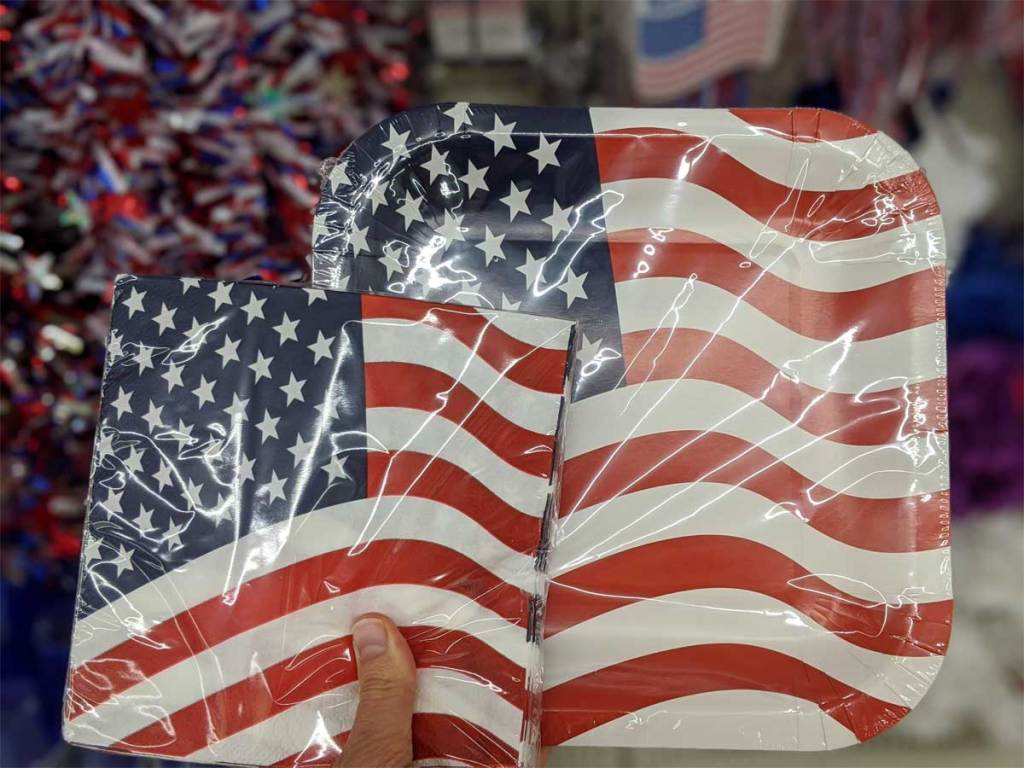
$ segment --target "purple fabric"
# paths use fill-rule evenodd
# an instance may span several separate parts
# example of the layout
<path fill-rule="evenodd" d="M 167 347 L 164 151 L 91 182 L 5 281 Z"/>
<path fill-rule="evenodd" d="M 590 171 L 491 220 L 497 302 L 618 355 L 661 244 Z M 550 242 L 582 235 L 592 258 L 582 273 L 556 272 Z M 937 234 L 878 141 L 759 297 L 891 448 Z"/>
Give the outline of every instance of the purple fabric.
<path fill-rule="evenodd" d="M 1017 343 L 986 340 L 975 340 L 950 346 L 948 362 L 949 404 L 951 456 L 952 509 L 957 514 L 1021 504 L 1024 499 L 1024 371 L 1021 346 Z"/>

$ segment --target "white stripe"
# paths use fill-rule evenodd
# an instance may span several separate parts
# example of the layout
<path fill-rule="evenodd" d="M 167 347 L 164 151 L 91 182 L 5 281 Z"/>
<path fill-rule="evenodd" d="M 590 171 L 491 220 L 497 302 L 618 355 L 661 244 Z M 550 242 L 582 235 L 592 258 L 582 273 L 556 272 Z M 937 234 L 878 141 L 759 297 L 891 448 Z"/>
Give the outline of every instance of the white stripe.
<path fill-rule="evenodd" d="M 523 513 L 537 517 L 542 516 L 549 489 L 548 479 L 531 475 L 509 464 L 471 434 L 447 419 L 418 410 L 402 408 L 371 408 L 366 411 L 369 450 L 382 449 L 423 453 L 451 462 L 478 480 L 504 501 Z"/>
<path fill-rule="evenodd" d="M 318 555 L 381 539 L 417 540 L 445 545 L 460 541 L 464 553 L 502 579 L 529 592 L 534 588 L 533 559 L 505 546 L 471 518 L 443 504 L 414 497 L 384 496 L 350 502 L 319 509 L 259 530 L 192 560 L 186 565 L 170 571 L 76 622 L 71 651 L 72 667 L 100 655 L 127 639 L 141 638 L 148 629 L 208 599 L 227 592 L 252 579 Z"/>
<path fill-rule="evenodd" d="M 71 734 L 91 734 L 89 743 L 112 744 L 191 704 L 321 644 L 350 635 L 353 618 L 370 611 L 385 613 L 399 626 L 423 624 L 472 634 L 521 667 L 528 663 L 531 648 L 524 629 L 459 594 L 421 585 L 381 585 L 342 595 L 270 621 L 189 658 L 149 678 L 83 714 L 67 725 Z M 342 659 L 340 648 L 327 655 L 321 654 L 304 660 L 310 676 L 332 661 Z M 89 671 L 98 676 L 105 673 L 102 665 Z M 459 642 L 454 636 L 449 641 L 454 648 Z"/>
<path fill-rule="evenodd" d="M 358 692 L 358 684 L 349 684 L 320 697 L 299 704 L 274 717 L 220 741 L 214 746 L 193 753 L 187 757 L 191 762 L 218 762 L 248 765 L 267 765 L 285 758 L 300 751 L 315 738 L 349 730 L 353 723 Z M 492 691 L 486 681 L 471 678 L 450 670 L 422 669 L 417 674 L 418 690 L 416 712 L 456 716 L 484 727 L 515 750 L 518 746 L 523 716 L 522 711 Z"/>
<path fill-rule="evenodd" d="M 773 319 L 742 299 L 716 285 L 672 277 L 655 277 L 616 283 L 616 295 L 622 334 L 655 330 L 694 329 L 731 339 L 770 363 L 790 378 L 821 390 L 851 393 L 887 390 L 910 383 L 930 380 L 944 375 L 944 361 L 937 359 L 936 345 L 944 342 L 945 330 L 941 321 L 872 339 L 857 340 L 857 327 L 852 327 L 836 340 L 824 341 L 803 336 Z M 702 354 L 713 359 L 716 350 L 713 339 Z M 660 341 L 651 339 L 645 353 L 659 349 Z M 878 308 L 864 308 L 868 313 Z"/>
<path fill-rule="evenodd" d="M 949 547 L 919 552 L 894 553 L 863 550 L 829 537 L 800 518 L 801 512 L 813 512 L 813 507 L 795 501 L 779 505 L 745 488 L 717 483 L 685 483 L 646 489 L 613 498 L 606 503 L 573 512 L 561 523 L 549 570 L 554 579 L 577 568 L 634 547 L 690 536 L 717 535 L 738 537 L 770 547 L 842 591 L 877 604 L 902 605 L 946 600 L 952 597 Z"/>
<path fill-rule="evenodd" d="M 909 153 L 883 133 L 834 141 L 795 142 L 768 129 L 753 126 L 725 109 L 658 109 L 596 108 L 590 110 L 594 133 L 645 128 L 664 128 L 666 136 L 683 133 L 704 138 L 762 177 L 791 188 L 820 191 L 860 189 L 873 183 L 914 172 L 919 168 Z M 644 141 L 657 141 L 655 137 Z"/>
<path fill-rule="evenodd" d="M 840 638 L 789 605 L 756 592 L 730 589 L 704 589 L 676 593 L 655 599 L 640 600 L 575 625 L 545 640 L 544 688 L 549 689 L 567 681 L 625 661 L 660 652 L 701 645 L 743 643 L 785 654 L 877 699 L 912 708 L 926 692 L 941 667 L 943 656 L 897 657 L 862 648 Z"/>
<path fill-rule="evenodd" d="M 853 745 L 859 742 L 854 733 L 826 714 L 814 703 L 790 695 L 750 690 L 708 692 L 666 701 L 635 711 L 585 732 L 565 742 L 560 746 L 627 747 L 641 748 L 664 747 L 701 749 L 800 750 L 831 750 Z"/>
<path fill-rule="evenodd" d="M 888 230 L 846 240 L 816 241 L 786 234 L 770 228 L 721 196 L 695 184 L 672 179 L 635 179 L 605 183 L 601 189 L 608 233 L 637 229 L 651 231 L 645 236 L 652 246 L 658 246 L 658 230 L 678 230 L 691 231 L 729 247 L 761 267 L 797 286 L 823 291 L 847 291 L 876 285 L 919 271 L 944 264 L 944 246 L 941 220 L 939 216 L 906 223 Z M 789 214 L 786 202 L 778 200 L 779 215 Z"/>
<path fill-rule="evenodd" d="M 390 362 L 416 364 L 443 372 L 463 385 L 506 419 L 536 433 L 549 435 L 554 433 L 562 393 L 548 393 L 535 390 L 517 383 L 473 353 L 455 337 L 439 328 L 424 324 L 403 325 L 401 321 L 367 321 L 362 325 L 365 363 Z M 437 404 L 439 408 L 444 404 L 439 397 Z"/>
<path fill-rule="evenodd" d="M 617 444 L 633 438 L 679 430 L 691 430 L 732 435 L 764 450 L 818 485 L 811 493 L 810 503 L 831 497 L 830 490 L 868 498 L 897 498 L 947 489 L 947 439 L 944 433 L 924 432 L 884 446 L 856 446 L 833 442 L 804 431 L 762 403 L 724 385 L 697 380 L 673 379 L 626 386 L 571 404 L 565 440 L 566 461 L 598 448 Z M 702 434 L 680 443 L 690 455 L 700 452 Z M 737 460 L 746 453 L 745 449 L 736 453 Z M 635 479 L 623 476 L 623 482 Z"/>
<path fill-rule="evenodd" d="M 531 346 L 562 351 L 567 351 L 570 335 L 574 322 L 564 319 L 518 312 L 492 310 L 478 307 L 477 313 L 487 318 L 492 325 L 507 334 Z"/>

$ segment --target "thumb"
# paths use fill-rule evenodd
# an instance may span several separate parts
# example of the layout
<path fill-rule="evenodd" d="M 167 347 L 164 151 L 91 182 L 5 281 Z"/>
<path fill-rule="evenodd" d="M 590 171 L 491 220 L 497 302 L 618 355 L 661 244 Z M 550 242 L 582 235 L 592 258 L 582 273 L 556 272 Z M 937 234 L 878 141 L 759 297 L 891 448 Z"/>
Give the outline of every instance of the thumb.
<path fill-rule="evenodd" d="M 352 633 L 359 679 L 359 699 L 354 723 L 348 741 L 333 768 L 399 768 L 410 765 L 413 759 L 411 724 L 415 695 L 416 675 L 414 662 L 408 645 L 392 621 L 383 615 L 374 613 L 361 616 L 354 623 Z"/>

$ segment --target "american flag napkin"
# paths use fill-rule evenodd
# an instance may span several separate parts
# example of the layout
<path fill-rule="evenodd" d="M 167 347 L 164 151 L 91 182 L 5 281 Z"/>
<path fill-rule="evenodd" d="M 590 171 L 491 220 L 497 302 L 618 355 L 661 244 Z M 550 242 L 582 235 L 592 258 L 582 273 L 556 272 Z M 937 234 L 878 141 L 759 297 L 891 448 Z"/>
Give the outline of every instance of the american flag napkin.
<path fill-rule="evenodd" d="M 866 739 L 898 722 L 920 699 L 939 671 L 950 629 L 949 520 L 944 371 L 944 234 L 935 197 L 914 159 L 886 136 L 844 116 L 816 110 L 538 109 L 459 103 L 413 109 L 378 125 L 327 168 L 314 227 L 314 283 L 521 310 L 577 319 L 581 335 L 578 374 L 568 414 L 559 523 L 545 623 L 543 739 L 550 744 L 824 750 Z"/>
<path fill-rule="evenodd" d="M 417 761 L 510 766 L 528 761 L 536 682 L 537 562 L 553 489 L 557 433 L 565 390 L 574 324 L 564 320 L 272 284 L 123 276 L 116 283 L 87 517 L 65 710 L 65 736 L 75 744 L 210 763 L 303 765 L 330 764 L 352 723 L 357 687 L 349 634 L 352 618 L 371 609 L 392 616 L 410 642 L 418 666 L 419 686 L 414 732 Z"/>

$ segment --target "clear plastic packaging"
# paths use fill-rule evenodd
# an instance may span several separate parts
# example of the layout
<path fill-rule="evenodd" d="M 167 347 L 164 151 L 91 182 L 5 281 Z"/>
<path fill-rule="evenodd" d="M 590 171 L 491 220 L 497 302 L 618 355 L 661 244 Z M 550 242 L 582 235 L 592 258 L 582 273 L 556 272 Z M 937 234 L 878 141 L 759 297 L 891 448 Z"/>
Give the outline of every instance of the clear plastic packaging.
<path fill-rule="evenodd" d="M 65 736 L 72 744 L 208 763 L 255 765 L 331 765 L 352 724 L 358 688 L 349 632 L 353 618 L 370 610 L 390 615 L 408 639 L 419 670 L 413 732 L 416 763 L 503 766 L 530 765 L 538 736 L 539 638 L 545 580 L 539 577 L 556 496 L 557 438 L 570 375 L 575 324 L 560 319 L 263 283 L 121 276 L 116 283 L 89 500 L 65 710 Z"/>
<path fill-rule="evenodd" d="M 815 110 L 537 109 L 460 104 L 414 109 L 379 124 L 326 166 L 314 233 L 313 277 L 316 284 L 535 312 L 579 321 L 581 351 L 567 425 L 559 526 L 553 555 L 544 652 L 544 744 L 822 750 L 863 741 L 895 724 L 920 700 L 938 672 L 948 641 L 952 613 L 946 430 L 943 229 L 933 192 L 911 157 L 888 137 L 842 115 Z"/>

